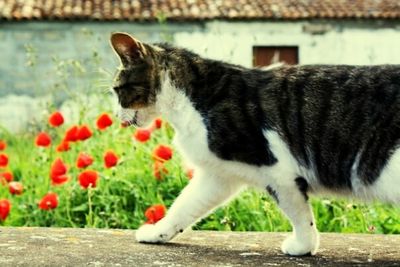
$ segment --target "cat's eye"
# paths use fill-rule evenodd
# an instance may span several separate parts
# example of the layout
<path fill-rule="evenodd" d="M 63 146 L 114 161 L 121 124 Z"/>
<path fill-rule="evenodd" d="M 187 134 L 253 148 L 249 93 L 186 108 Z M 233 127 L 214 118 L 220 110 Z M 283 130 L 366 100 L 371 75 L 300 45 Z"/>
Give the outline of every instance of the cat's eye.
<path fill-rule="evenodd" d="M 118 86 L 113 87 L 114 91 L 118 92 L 118 91 L 126 89 L 127 90 L 132 90 L 143 89 L 143 87 L 138 83 L 134 82 L 130 82 L 130 83 L 123 84 Z"/>

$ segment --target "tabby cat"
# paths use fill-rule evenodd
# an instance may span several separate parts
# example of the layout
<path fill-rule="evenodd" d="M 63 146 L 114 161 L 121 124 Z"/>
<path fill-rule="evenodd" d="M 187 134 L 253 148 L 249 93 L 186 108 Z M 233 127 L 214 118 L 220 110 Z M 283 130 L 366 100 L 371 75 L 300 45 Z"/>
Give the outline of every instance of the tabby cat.
<path fill-rule="evenodd" d="M 291 255 L 315 254 L 320 243 L 312 210 L 308 202 L 308 193 L 329 193 L 354 196 L 365 200 L 374 199 L 395 203 L 400 201 L 400 91 L 400 66 L 389 65 L 375 66 L 333 66 L 327 65 L 289 66 L 285 65 L 267 70 L 251 69 L 201 57 L 189 51 L 164 44 L 145 44 L 125 33 L 114 33 L 111 37 L 111 44 L 122 63 L 115 80 L 114 90 L 122 108 L 121 117 L 123 121 L 139 126 L 144 126 L 157 116 L 162 115 L 175 129 L 175 144 L 185 158 L 195 167 L 194 177 L 171 206 L 165 218 L 153 225 L 144 225 L 135 233 L 138 242 L 153 243 L 166 242 L 228 200 L 246 186 L 262 188 L 271 194 L 293 225 L 293 233 L 282 243 L 282 252 Z"/>

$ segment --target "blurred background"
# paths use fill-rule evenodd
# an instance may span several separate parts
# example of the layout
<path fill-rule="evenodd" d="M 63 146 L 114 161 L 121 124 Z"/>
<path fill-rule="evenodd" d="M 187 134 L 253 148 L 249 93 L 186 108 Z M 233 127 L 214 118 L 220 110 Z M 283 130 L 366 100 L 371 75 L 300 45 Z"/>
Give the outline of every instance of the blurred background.
<path fill-rule="evenodd" d="M 394 0 L 195 0 L 0 0 L 0 123 L 13 132 L 23 131 L 29 123 L 37 119 L 40 103 L 47 100 L 49 93 L 67 84 L 77 90 L 87 90 L 92 87 L 105 87 L 111 82 L 114 71 L 118 63 L 109 45 L 110 32 L 125 31 L 145 42 L 170 42 L 210 58 L 223 60 L 248 67 L 262 66 L 281 61 L 292 64 L 395 64 L 400 62 L 400 1 Z M 67 93 L 58 90 L 55 104 L 61 105 Z"/>

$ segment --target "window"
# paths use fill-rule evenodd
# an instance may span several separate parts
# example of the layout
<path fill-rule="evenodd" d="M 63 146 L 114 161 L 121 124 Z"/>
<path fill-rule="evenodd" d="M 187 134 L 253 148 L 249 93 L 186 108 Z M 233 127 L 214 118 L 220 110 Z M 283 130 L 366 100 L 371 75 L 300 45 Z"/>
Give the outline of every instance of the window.
<path fill-rule="evenodd" d="M 253 66 L 257 67 L 266 66 L 270 65 L 275 63 L 282 62 L 293 65 L 294 64 L 298 64 L 298 46 L 254 46 L 253 49 Z"/>

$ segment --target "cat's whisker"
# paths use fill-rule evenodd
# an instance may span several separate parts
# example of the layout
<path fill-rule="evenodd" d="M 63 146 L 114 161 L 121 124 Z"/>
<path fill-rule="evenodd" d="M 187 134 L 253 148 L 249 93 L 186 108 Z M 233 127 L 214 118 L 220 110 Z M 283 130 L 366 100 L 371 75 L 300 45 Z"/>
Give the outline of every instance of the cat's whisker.
<path fill-rule="evenodd" d="M 107 76 L 105 77 L 111 77 L 113 76 L 113 72 L 109 70 L 102 68 L 97 69 L 99 70 L 94 70 L 90 72 L 93 74 L 102 74 Z"/>
<path fill-rule="evenodd" d="M 115 94 L 114 93 L 112 88 L 110 87 L 104 87 L 106 88 L 102 88 L 102 94 L 111 95 Z"/>

